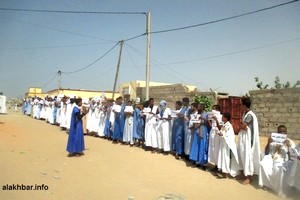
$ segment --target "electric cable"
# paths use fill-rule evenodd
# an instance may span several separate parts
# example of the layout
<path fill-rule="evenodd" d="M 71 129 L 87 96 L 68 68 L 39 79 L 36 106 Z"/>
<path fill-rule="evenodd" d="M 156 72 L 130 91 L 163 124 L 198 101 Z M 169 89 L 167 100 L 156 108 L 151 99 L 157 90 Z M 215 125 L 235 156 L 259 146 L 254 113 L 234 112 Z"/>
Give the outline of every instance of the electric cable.
<path fill-rule="evenodd" d="M 56 78 L 58 74 L 57 72 L 47 83 L 42 86 L 42 88 L 43 88 L 49 84 L 53 79 L 54 81 L 54 78 Z"/>
<path fill-rule="evenodd" d="M 289 4 L 294 3 L 300 1 L 298 0 L 294 0 L 285 3 L 279 4 L 269 7 L 261 9 L 254 11 L 249 12 L 237 15 L 229 17 L 216 20 L 206 22 L 198 24 L 182 27 L 170 29 L 165 30 L 157 31 L 150 32 L 150 34 L 154 34 L 163 33 L 169 32 L 182 30 L 196 27 L 203 26 L 216 23 L 233 19 L 241 17 L 248 15 L 254 14 L 260 12 L 272 9 L 283 6 Z"/>
<path fill-rule="evenodd" d="M 110 49 L 100 57 L 91 63 L 84 67 L 80 69 L 74 71 L 68 72 L 62 72 L 60 73 L 66 74 L 70 74 L 79 72 L 84 70 L 90 67 L 97 62 L 103 58 L 117 46 L 120 42 L 117 43 Z"/>

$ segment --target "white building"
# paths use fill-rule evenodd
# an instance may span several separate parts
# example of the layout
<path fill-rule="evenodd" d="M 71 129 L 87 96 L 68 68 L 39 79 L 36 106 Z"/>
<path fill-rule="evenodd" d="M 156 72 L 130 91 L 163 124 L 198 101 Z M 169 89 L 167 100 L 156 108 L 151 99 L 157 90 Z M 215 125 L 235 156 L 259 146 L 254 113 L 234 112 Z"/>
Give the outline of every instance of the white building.
<path fill-rule="evenodd" d="M 6 104 L 6 96 L 2 95 L 0 95 L 0 114 L 6 114 L 7 113 Z"/>

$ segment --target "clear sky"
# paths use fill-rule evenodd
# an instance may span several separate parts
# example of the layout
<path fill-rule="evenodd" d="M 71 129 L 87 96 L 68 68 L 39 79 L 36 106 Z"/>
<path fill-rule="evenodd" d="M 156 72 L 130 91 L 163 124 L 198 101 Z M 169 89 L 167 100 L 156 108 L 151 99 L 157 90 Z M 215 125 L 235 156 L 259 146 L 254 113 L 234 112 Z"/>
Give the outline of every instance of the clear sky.
<path fill-rule="evenodd" d="M 279 76 L 283 84 L 289 80 L 293 85 L 300 77 L 300 1 L 257 13 L 206 25 L 175 31 L 151 34 L 151 68 L 150 81 L 196 85 L 199 91 L 216 90 L 220 92 L 227 92 L 231 95 L 242 95 L 252 89 L 256 89 L 254 77 L 258 77 L 265 83 L 273 86 L 275 77 Z M 66 88 L 98 90 L 112 90 L 120 48 L 117 42 L 146 33 L 146 16 L 141 14 L 131 15 L 52 13 L 10 11 L 0 10 L 0 89 L 7 97 L 23 97 L 30 87 L 41 87 L 44 92 L 58 88 L 58 79 L 57 72 L 62 70 L 61 81 L 61 87 Z M 151 12 L 151 31 L 154 32 L 194 25 L 239 15 L 290 1 L 288 0 L 166 0 L 157 1 L 151 0 L 41 0 L 0 0 L 0 8 L 70 11 L 137 12 Z M 142 36 L 125 42 L 122 54 L 118 84 L 134 80 L 145 80 L 146 62 L 146 36 Z M 64 73 L 79 70 L 88 67 L 76 73 Z"/>

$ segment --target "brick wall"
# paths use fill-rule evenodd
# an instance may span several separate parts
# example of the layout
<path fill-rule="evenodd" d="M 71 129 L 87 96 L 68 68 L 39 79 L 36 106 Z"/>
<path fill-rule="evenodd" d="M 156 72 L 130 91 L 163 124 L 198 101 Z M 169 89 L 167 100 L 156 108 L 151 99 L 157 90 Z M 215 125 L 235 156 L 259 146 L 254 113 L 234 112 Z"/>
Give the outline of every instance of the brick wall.
<path fill-rule="evenodd" d="M 277 89 L 259 90 L 249 91 L 251 97 L 252 105 L 252 109 L 258 118 L 260 130 L 260 135 L 269 136 L 271 132 L 276 132 L 278 126 L 282 124 L 286 126 L 288 130 L 288 138 L 299 140 L 300 138 L 300 88 L 288 88 L 286 89 Z"/>

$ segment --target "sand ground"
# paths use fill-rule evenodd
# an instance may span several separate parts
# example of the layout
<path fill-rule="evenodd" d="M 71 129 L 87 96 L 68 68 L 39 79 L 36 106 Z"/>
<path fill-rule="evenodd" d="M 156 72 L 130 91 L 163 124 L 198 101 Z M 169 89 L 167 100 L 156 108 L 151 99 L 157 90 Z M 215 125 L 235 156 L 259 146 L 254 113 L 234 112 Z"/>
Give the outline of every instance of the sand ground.
<path fill-rule="evenodd" d="M 19 199 L 27 200 L 38 199 L 97 199 L 118 200 L 127 199 L 130 195 L 136 200 L 171 199 L 187 199 L 192 200 L 203 199 L 243 199 L 248 200 L 279 199 L 274 193 L 257 188 L 257 182 L 252 185 L 243 185 L 236 180 L 228 179 L 218 179 L 207 172 L 192 167 L 182 160 L 177 160 L 171 155 L 154 154 L 141 148 L 111 143 L 110 141 L 90 136 L 85 136 L 86 151 L 83 157 L 67 157 L 66 147 L 68 135 L 56 126 L 48 124 L 44 121 L 33 119 L 20 113 L 9 111 L 8 115 L 0 115 L 0 158 L 1 162 L 0 181 L 0 199 L 10 200 Z M 33 185 L 44 185 L 44 190 L 18 190 L 8 191 L 3 189 L 6 184 Z M 261 138 L 261 146 L 266 145 L 266 138 Z"/>

